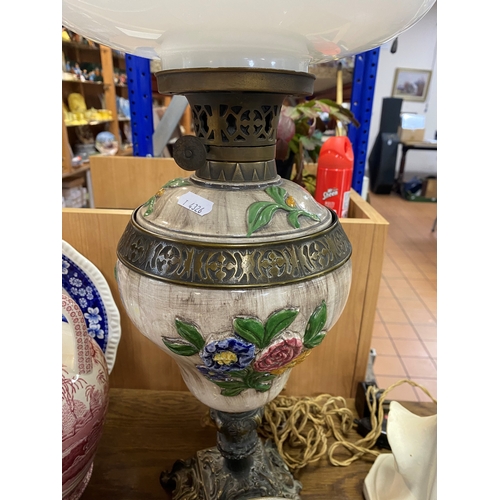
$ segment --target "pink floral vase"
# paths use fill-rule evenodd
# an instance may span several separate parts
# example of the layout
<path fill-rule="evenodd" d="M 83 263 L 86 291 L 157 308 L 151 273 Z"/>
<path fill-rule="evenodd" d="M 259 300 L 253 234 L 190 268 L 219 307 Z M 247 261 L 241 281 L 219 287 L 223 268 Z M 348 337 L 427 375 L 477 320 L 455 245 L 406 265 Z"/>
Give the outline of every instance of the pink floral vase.
<path fill-rule="evenodd" d="M 62 298 L 62 441 L 62 500 L 78 500 L 83 493 L 92 475 L 93 462 L 99 441 L 102 435 L 104 422 L 109 400 L 109 378 L 105 357 L 98 345 L 88 334 L 86 323 L 81 309 L 69 296 L 63 293 Z"/>

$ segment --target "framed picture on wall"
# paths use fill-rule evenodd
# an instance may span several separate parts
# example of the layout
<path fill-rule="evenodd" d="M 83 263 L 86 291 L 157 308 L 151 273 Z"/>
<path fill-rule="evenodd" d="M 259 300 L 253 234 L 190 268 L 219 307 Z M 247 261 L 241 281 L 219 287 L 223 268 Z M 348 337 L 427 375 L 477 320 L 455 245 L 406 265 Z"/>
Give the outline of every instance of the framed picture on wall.
<path fill-rule="evenodd" d="M 402 68 L 396 68 L 392 93 L 392 97 L 395 97 L 410 101 L 420 101 L 422 102 L 426 100 L 427 95 L 432 72 L 431 70 L 412 69 Z"/>

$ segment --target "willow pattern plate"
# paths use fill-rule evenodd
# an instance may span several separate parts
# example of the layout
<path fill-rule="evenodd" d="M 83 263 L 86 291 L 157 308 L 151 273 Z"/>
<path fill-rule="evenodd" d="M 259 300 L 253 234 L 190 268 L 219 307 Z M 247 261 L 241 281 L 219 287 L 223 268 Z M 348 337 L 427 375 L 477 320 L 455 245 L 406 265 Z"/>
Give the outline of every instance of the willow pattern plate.
<path fill-rule="evenodd" d="M 114 365 L 118 346 L 121 336 L 120 314 L 112 295 L 108 283 L 97 267 L 69 244 L 63 240 L 62 245 L 62 290 L 72 298 L 80 307 L 84 315 L 89 335 L 95 340 L 104 353 L 109 372 L 111 372 Z"/>

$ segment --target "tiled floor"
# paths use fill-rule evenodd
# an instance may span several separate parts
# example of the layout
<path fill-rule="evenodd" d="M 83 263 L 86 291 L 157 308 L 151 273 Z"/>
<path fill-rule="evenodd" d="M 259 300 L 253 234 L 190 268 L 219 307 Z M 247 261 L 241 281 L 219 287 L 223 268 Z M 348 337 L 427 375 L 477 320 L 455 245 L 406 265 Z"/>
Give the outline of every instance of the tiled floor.
<path fill-rule="evenodd" d="M 376 195 L 370 192 L 370 203 L 389 223 L 386 251 L 373 334 L 372 345 L 376 352 L 373 370 L 378 387 L 384 389 L 403 379 L 409 379 L 423 386 L 437 399 L 437 229 L 432 233 L 433 224 L 437 214 L 437 203 L 432 203 L 407 201 L 395 194 L 387 195 Z M 405 383 L 389 392 L 388 398 L 403 401 L 430 401 L 429 397 L 420 389 Z"/>

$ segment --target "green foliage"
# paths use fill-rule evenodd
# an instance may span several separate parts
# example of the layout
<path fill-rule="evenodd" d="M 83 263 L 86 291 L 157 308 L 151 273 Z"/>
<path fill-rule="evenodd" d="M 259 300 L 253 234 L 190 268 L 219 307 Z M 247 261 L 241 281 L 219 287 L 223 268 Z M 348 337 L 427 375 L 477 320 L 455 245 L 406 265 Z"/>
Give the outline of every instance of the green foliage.
<path fill-rule="evenodd" d="M 288 143 L 288 150 L 295 155 L 299 153 L 301 145 L 305 156 L 313 162 L 317 161 L 322 142 L 322 131 L 317 129 L 316 126 L 321 113 L 328 113 L 330 119 L 345 125 L 351 124 L 359 128 L 359 123 L 351 111 L 329 99 L 315 99 L 291 107 L 283 105 L 280 120 L 288 121 L 292 121 L 295 126 L 295 132 L 292 138 L 284 137 L 280 136 L 280 130 L 290 130 L 290 126 L 283 128 L 278 126 L 278 138 Z"/>

